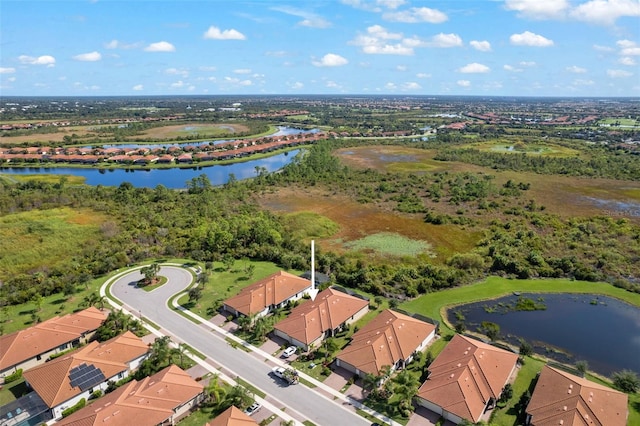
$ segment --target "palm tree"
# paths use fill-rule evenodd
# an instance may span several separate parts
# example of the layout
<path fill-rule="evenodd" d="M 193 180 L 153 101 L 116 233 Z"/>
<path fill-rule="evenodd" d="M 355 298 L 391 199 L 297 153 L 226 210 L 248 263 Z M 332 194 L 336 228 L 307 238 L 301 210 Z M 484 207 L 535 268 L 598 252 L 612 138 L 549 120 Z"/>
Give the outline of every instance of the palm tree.
<path fill-rule="evenodd" d="M 220 407 L 226 396 L 225 388 L 220 385 L 219 378 L 219 374 L 214 374 L 211 378 L 205 390 L 206 400 L 207 404 L 216 409 Z"/>
<path fill-rule="evenodd" d="M 226 396 L 224 403 L 227 407 L 225 409 L 232 405 L 233 405 L 241 409 L 248 407 L 254 400 L 254 396 L 247 388 L 243 386 L 238 384 L 233 387 Z"/>
<path fill-rule="evenodd" d="M 418 390 L 420 384 L 417 378 L 407 370 L 402 370 L 393 380 L 393 391 L 395 394 L 400 396 L 400 402 L 398 408 L 402 411 L 410 410 L 412 407 L 411 403 Z"/>
<path fill-rule="evenodd" d="M 325 355 L 325 364 L 329 363 L 328 362 L 329 355 L 336 351 L 338 347 L 338 345 L 335 339 L 336 338 L 329 337 L 324 340 L 322 344 L 323 344 Z"/>
<path fill-rule="evenodd" d="M 363 390 L 366 392 L 370 392 L 374 389 L 378 387 L 379 383 L 379 378 L 377 375 L 370 373 L 366 373 L 364 377 L 363 378 Z"/>
<path fill-rule="evenodd" d="M 258 341 L 263 341 L 268 333 L 271 331 L 273 324 L 273 317 L 268 317 L 262 316 L 257 318 L 253 324 L 253 331 L 252 329 L 254 339 Z"/>
<path fill-rule="evenodd" d="M 170 353 L 170 344 L 171 340 L 169 336 L 163 336 L 155 339 L 151 347 L 151 354 L 150 358 L 152 358 L 157 366 L 164 366 L 169 361 Z"/>

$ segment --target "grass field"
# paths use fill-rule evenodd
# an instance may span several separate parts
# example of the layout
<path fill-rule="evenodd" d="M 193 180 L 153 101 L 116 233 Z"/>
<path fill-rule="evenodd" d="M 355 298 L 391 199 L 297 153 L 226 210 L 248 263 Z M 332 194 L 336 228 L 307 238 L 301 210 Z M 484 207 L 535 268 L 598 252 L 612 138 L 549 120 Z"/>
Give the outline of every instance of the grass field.
<path fill-rule="evenodd" d="M 52 267 L 77 255 L 91 243 L 97 243 L 101 237 L 100 225 L 105 222 L 107 218 L 95 212 L 86 210 L 75 210 L 68 208 L 58 208 L 46 210 L 33 210 L 0 217 L 0 270 L 0 278 L 31 271 L 43 266 Z"/>
<path fill-rule="evenodd" d="M 212 308 L 217 301 L 226 299 L 236 294 L 243 288 L 282 269 L 275 264 L 270 262 L 258 262 L 246 260 L 247 261 L 236 261 L 229 270 L 225 270 L 221 263 L 217 263 L 208 281 L 202 288 L 202 296 L 197 303 L 188 301 L 188 295 L 182 296 L 178 301 L 179 304 L 197 314 L 210 317 L 213 317 L 217 312 Z M 255 269 L 251 275 L 248 273 L 248 265 L 253 265 Z M 298 275 L 302 271 L 286 271 Z"/>
<path fill-rule="evenodd" d="M 416 256 L 420 254 L 429 254 L 431 250 L 431 245 L 427 242 L 415 240 L 393 233 L 386 232 L 369 235 L 360 239 L 344 244 L 347 248 L 360 251 L 371 251 L 381 255 L 404 256 Z"/>
<path fill-rule="evenodd" d="M 316 239 L 316 243 L 322 247 L 343 254 L 351 253 L 379 255 L 372 250 L 360 251 L 357 243 L 353 248 L 348 246 L 368 236 L 392 234 L 398 235 L 394 239 L 402 238 L 403 244 L 408 241 L 430 244 L 432 252 L 436 255 L 434 262 L 443 261 L 454 253 L 469 251 L 481 237 L 481 233 L 468 230 L 456 225 L 436 225 L 425 223 L 421 217 L 408 217 L 372 204 L 361 204 L 347 196 L 326 192 L 319 188 L 309 188 L 304 191 L 292 189 L 282 189 L 275 193 L 262 195 L 259 201 L 265 208 L 284 215 L 309 211 L 326 218 L 339 225 L 339 231 L 330 236 Z M 432 253 L 430 252 L 420 256 L 431 257 Z"/>
<path fill-rule="evenodd" d="M 554 144 L 539 142 L 534 143 L 530 142 L 523 142 L 518 139 L 512 140 L 501 140 L 489 142 L 476 143 L 462 146 L 461 148 L 470 148 L 477 149 L 481 151 L 486 151 L 504 153 L 526 153 L 532 155 L 537 155 L 549 157 L 574 157 L 580 155 L 580 151 Z"/>

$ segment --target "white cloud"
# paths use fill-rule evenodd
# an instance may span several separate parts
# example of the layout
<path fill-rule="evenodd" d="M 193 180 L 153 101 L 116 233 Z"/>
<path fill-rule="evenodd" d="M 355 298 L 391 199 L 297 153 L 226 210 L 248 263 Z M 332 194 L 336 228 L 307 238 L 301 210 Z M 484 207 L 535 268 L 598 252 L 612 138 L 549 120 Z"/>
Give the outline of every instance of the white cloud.
<path fill-rule="evenodd" d="M 486 41 L 482 41 L 472 40 L 469 44 L 471 45 L 470 46 L 479 51 L 487 52 L 491 51 L 491 46 L 490 42 Z"/>
<path fill-rule="evenodd" d="M 430 47 L 444 48 L 457 47 L 464 45 L 461 37 L 456 34 L 451 33 L 449 34 L 440 33 L 432 37 L 430 41 L 426 44 Z"/>
<path fill-rule="evenodd" d="M 109 42 L 104 44 L 105 49 L 129 49 L 140 48 L 143 44 L 139 42 L 133 43 L 123 43 L 115 39 Z"/>
<path fill-rule="evenodd" d="M 100 53 L 96 51 L 95 51 L 87 53 L 81 54 L 80 54 L 73 56 L 73 59 L 79 61 L 90 62 L 94 62 L 99 61 L 103 58 L 102 57 Z"/>
<path fill-rule="evenodd" d="M 417 39 L 411 39 L 403 38 L 403 33 L 394 33 L 388 32 L 383 26 L 375 25 L 367 28 L 367 34 L 360 34 L 353 40 L 348 43 L 352 45 L 360 46 L 363 52 L 369 54 L 414 55 L 414 47 L 418 47 L 424 43 Z M 391 44 L 390 40 L 399 41 Z"/>
<path fill-rule="evenodd" d="M 152 43 L 143 49 L 146 51 L 151 52 L 172 52 L 176 50 L 174 46 L 170 43 L 165 41 L 159 41 L 161 42 Z"/>
<path fill-rule="evenodd" d="M 184 87 L 185 83 L 181 80 L 175 82 L 170 85 L 173 88 L 179 88 Z"/>
<path fill-rule="evenodd" d="M 290 15 L 303 18 L 303 20 L 297 23 L 298 25 L 312 28 L 317 28 L 321 29 L 330 27 L 331 23 L 323 18 L 313 13 L 298 9 L 293 7 L 287 6 L 279 6 L 277 7 L 273 7 L 270 9 Z"/>
<path fill-rule="evenodd" d="M 425 7 L 414 7 L 403 11 L 383 13 L 382 18 L 391 22 L 414 23 L 423 23 L 423 22 L 435 24 L 444 22 L 448 20 L 448 18 L 446 14 L 438 10 Z"/>
<path fill-rule="evenodd" d="M 133 85 L 132 90 L 137 91 L 142 91 L 143 89 L 143 85 L 141 84 L 139 84 L 134 86 Z"/>
<path fill-rule="evenodd" d="M 553 46 L 554 44 L 553 40 L 548 39 L 543 36 L 533 33 L 529 31 L 526 31 L 520 34 L 514 34 L 510 36 L 510 40 L 511 44 L 516 45 L 524 46 L 545 47 Z"/>
<path fill-rule="evenodd" d="M 519 65 L 525 67 L 532 67 L 536 65 L 536 62 L 532 61 L 523 61 L 519 62 Z"/>
<path fill-rule="evenodd" d="M 251 69 L 236 69 L 232 71 L 236 74 L 249 74 L 251 73 Z"/>
<path fill-rule="evenodd" d="M 468 80 L 458 80 L 456 84 L 462 87 L 469 87 L 471 86 L 471 82 Z"/>
<path fill-rule="evenodd" d="M 593 45 L 594 50 L 602 52 L 611 52 L 615 50 L 612 47 L 599 45 L 595 44 L 596 45 Z"/>
<path fill-rule="evenodd" d="M 325 87 L 330 88 L 341 88 L 341 86 L 334 81 L 333 81 L 330 80 L 325 83 Z"/>
<path fill-rule="evenodd" d="M 401 88 L 406 91 L 419 90 L 423 88 L 416 82 L 407 82 L 402 84 Z"/>
<path fill-rule="evenodd" d="M 56 61 L 54 57 L 49 55 L 45 55 L 37 57 L 33 57 L 25 55 L 22 55 L 17 58 L 22 64 L 35 65 L 45 65 L 49 67 L 53 67 Z"/>
<path fill-rule="evenodd" d="M 522 72 L 523 70 L 524 69 L 514 67 L 514 66 L 507 64 L 503 66 L 503 69 L 510 72 Z"/>
<path fill-rule="evenodd" d="M 16 72 L 15 68 L 11 67 L 0 67 L 0 74 L 11 74 Z"/>
<path fill-rule="evenodd" d="M 566 0 L 505 0 L 505 9 L 518 12 L 518 16 L 521 17 L 533 19 L 540 19 L 559 18 L 563 16 L 569 7 L 569 2 Z"/>
<path fill-rule="evenodd" d="M 580 79 L 575 79 L 572 84 L 575 86 L 591 86 L 595 84 L 596 83 L 592 80 Z"/>
<path fill-rule="evenodd" d="M 183 77 L 184 78 L 188 77 L 189 73 L 189 71 L 185 69 L 169 68 L 165 70 L 165 74 L 172 75 L 178 75 Z"/>
<path fill-rule="evenodd" d="M 217 67 L 213 66 L 200 66 L 198 69 L 202 71 L 212 72 L 217 70 Z"/>
<path fill-rule="evenodd" d="M 408 2 L 405 0 L 341 0 L 341 3 L 355 8 L 372 12 L 380 12 L 384 9 L 389 9 L 394 10 Z"/>
<path fill-rule="evenodd" d="M 631 48 L 636 46 L 636 42 L 627 39 L 624 39 L 616 41 L 616 45 L 623 49 L 626 48 Z"/>
<path fill-rule="evenodd" d="M 636 63 L 635 59 L 629 56 L 624 56 L 619 59 L 618 62 L 619 63 L 623 65 L 630 66 L 635 66 L 636 64 Z"/>
<path fill-rule="evenodd" d="M 611 69 L 606 70 L 608 76 L 612 78 L 622 78 L 629 77 L 633 75 L 634 74 L 630 72 L 625 70 Z"/>
<path fill-rule="evenodd" d="M 640 2 L 637 0 L 592 0 L 579 5 L 570 13 L 572 17 L 579 20 L 601 25 L 614 25 L 617 19 L 624 17 L 640 17 Z"/>
<path fill-rule="evenodd" d="M 396 70 L 403 72 L 407 71 L 407 66 L 403 65 L 397 65 L 396 68 Z"/>
<path fill-rule="evenodd" d="M 486 73 L 490 71 L 490 69 L 488 66 L 478 63 L 470 63 L 458 69 L 458 72 L 465 73 Z"/>
<path fill-rule="evenodd" d="M 241 86 L 249 86 L 254 85 L 252 81 L 248 79 L 243 80 L 233 77 L 225 77 L 224 79 L 225 81 L 234 85 Z"/>
<path fill-rule="evenodd" d="M 587 71 L 587 69 L 573 65 L 565 68 L 568 72 L 579 74 L 588 72 Z"/>
<path fill-rule="evenodd" d="M 346 65 L 349 61 L 347 59 L 339 55 L 331 53 L 328 53 L 322 57 L 319 61 L 312 61 L 312 64 L 317 67 L 334 67 Z"/>
<path fill-rule="evenodd" d="M 302 89 L 304 86 L 305 85 L 301 82 L 295 82 L 293 83 L 289 83 L 288 85 L 291 89 L 298 90 Z"/>
<path fill-rule="evenodd" d="M 417 76 L 415 77 L 423 79 L 427 78 L 431 78 L 432 75 L 427 73 L 419 73 L 415 75 Z"/>
<path fill-rule="evenodd" d="M 396 9 L 401 6 L 407 3 L 407 1 L 405 0 L 376 0 L 376 4 L 382 5 L 383 6 L 389 9 Z"/>
<path fill-rule="evenodd" d="M 203 37 L 204 39 L 227 40 L 245 40 L 246 36 L 235 29 L 221 30 L 217 27 L 211 25 L 208 30 L 204 33 Z"/>

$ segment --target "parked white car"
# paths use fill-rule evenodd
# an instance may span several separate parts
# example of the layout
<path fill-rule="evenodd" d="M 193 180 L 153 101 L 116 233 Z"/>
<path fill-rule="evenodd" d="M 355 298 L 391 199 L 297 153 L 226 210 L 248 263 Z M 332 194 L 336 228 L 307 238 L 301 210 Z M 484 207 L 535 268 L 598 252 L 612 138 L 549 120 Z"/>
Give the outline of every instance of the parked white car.
<path fill-rule="evenodd" d="M 255 402 L 244 411 L 246 415 L 251 415 L 258 411 L 261 407 L 261 406 L 259 403 Z"/>
<path fill-rule="evenodd" d="M 297 347 L 295 346 L 289 346 L 283 351 L 282 356 L 285 358 L 287 358 L 291 356 L 296 353 L 297 349 Z"/>

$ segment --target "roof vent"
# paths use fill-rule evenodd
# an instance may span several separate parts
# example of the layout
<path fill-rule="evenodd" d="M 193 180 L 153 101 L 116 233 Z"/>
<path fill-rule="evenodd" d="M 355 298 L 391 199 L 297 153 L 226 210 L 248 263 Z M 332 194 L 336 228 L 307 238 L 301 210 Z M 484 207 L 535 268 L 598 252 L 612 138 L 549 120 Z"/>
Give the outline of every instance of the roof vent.
<path fill-rule="evenodd" d="M 454 376 L 453 372 L 450 376 L 450 378 L 453 378 Z"/>
<path fill-rule="evenodd" d="M 563 407 L 563 411 L 567 411 L 567 407 L 568 408 L 565 404 Z"/>
<path fill-rule="evenodd" d="M 461 367 L 461 365 L 463 364 L 459 363 L 458 362 L 457 367 Z"/>

